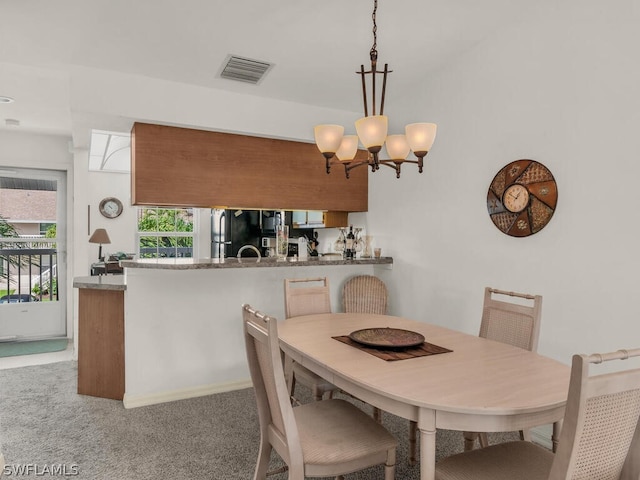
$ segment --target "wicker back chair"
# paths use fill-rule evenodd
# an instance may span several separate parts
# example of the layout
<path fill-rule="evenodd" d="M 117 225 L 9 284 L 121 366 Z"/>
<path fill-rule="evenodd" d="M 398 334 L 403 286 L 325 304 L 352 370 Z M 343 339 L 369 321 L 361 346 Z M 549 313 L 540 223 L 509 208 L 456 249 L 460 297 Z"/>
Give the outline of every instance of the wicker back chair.
<path fill-rule="evenodd" d="M 640 368 L 589 376 L 590 365 L 617 359 L 623 360 L 640 355 L 640 348 L 632 350 L 621 350 L 607 354 L 577 355 L 573 356 L 568 398 L 558 449 L 555 455 L 549 451 L 531 442 L 522 441 L 510 442 L 465 452 L 442 460 L 436 464 L 436 480 L 460 480 L 472 478 L 479 480 L 539 480 L 594 479 L 637 480 L 640 476 Z"/>
<path fill-rule="evenodd" d="M 485 287 L 483 311 L 479 335 L 481 337 L 501 342 L 531 351 L 537 351 L 541 316 L 542 300 L 541 295 L 532 295 L 499 290 Z M 530 301 L 531 305 L 525 305 L 508 302 L 494 298 L 494 295 L 509 296 Z"/>
<path fill-rule="evenodd" d="M 331 305 L 329 283 L 328 277 L 316 277 L 318 278 L 295 279 L 284 279 L 285 307 L 285 318 L 322 313 L 331 313 Z"/>
<path fill-rule="evenodd" d="M 284 279 L 285 318 L 322 313 L 331 313 L 330 291 L 328 278 L 324 277 L 296 279 Z M 291 359 L 287 357 L 285 361 L 285 371 L 288 382 L 290 397 L 294 396 L 296 383 L 300 383 L 310 389 L 314 400 L 321 400 L 327 392 L 330 398 L 336 389 L 334 385 Z"/>
<path fill-rule="evenodd" d="M 358 313 L 387 314 L 387 309 L 388 295 L 386 286 L 383 281 L 376 277 L 371 275 L 361 275 L 350 278 L 344 285 L 342 295 L 344 311 L 348 313 L 356 312 Z"/>
<path fill-rule="evenodd" d="M 531 351 L 537 351 L 541 318 L 542 296 L 506 291 L 485 287 L 483 310 L 479 334 L 480 337 L 504 343 Z M 477 438 L 483 448 L 489 445 L 486 433 L 464 432 L 465 450 L 473 449 Z M 521 440 L 530 440 L 529 430 L 520 432 Z M 504 299 L 510 297 L 520 299 L 521 303 L 508 302 Z"/>
<path fill-rule="evenodd" d="M 395 471 L 396 440 L 388 431 L 352 404 L 344 400 L 332 399 L 293 407 L 289 401 L 282 363 L 277 331 L 277 320 L 253 309 L 248 305 L 242 305 L 242 315 L 247 357 L 256 396 L 260 428 L 260 444 L 254 479 L 263 480 L 267 478 L 270 456 L 273 448 L 286 464 L 289 471 L 288 479 L 302 480 L 306 477 L 319 477 L 338 476 L 380 464 L 385 464 L 385 480 L 393 480 Z"/>

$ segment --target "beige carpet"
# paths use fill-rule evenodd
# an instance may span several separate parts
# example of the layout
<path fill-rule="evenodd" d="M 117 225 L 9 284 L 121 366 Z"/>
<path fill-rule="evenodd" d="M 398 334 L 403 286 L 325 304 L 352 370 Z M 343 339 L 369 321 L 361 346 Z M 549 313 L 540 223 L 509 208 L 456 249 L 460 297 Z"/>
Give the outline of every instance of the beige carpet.
<path fill-rule="evenodd" d="M 34 465 L 39 469 L 65 467 L 68 475 L 45 476 L 44 478 L 69 478 L 92 480 L 188 479 L 193 480 L 246 480 L 252 478 L 259 438 L 255 400 L 252 388 L 188 400 L 126 410 L 121 402 L 76 394 L 77 363 L 62 362 L 47 365 L 0 370 L 0 440 L 8 469 L 23 465 Z M 407 466 L 407 421 L 385 413 L 383 423 L 400 441 L 396 479 L 401 480 L 419 479 L 419 466 Z M 463 450 L 461 432 L 437 431 L 437 458 Z M 375 468 L 346 476 L 346 480 L 383 480 L 383 468 Z M 518 438 L 516 433 L 489 437 L 493 441 Z M 273 475 L 269 480 L 286 480 L 287 474 Z M 304 400 L 310 397 L 300 388 L 296 395 Z M 33 472 L 20 478 L 43 478 Z M 273 464 L 280 464 L 274 455 Z"/>

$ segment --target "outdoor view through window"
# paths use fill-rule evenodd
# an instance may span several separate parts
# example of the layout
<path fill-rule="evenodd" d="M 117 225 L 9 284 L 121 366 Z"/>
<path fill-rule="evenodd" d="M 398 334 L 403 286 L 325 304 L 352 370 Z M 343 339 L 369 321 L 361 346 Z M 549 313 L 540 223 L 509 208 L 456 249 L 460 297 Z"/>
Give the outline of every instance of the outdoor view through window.
<path fill-rule="evenodd" d="M 58 301 L 57 276 L 56 231 L 56 182 L 51 180 L 37 180 L 20 178 L 0 177 L 0 304 L 39 301 L 53 302 Z"/>

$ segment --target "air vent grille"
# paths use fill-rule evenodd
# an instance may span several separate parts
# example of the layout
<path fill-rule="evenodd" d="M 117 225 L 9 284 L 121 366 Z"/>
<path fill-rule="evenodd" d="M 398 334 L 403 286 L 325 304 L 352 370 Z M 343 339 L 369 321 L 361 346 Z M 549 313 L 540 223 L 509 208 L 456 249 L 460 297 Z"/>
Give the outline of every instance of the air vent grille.
<path fill-rule="evenodd" d="M 261 81 L 272 66 L 270 63 L 241 57 L 232 55 L 229 55 L 227 58 L 221 73 L 221 78 L 256 84 Z"/>

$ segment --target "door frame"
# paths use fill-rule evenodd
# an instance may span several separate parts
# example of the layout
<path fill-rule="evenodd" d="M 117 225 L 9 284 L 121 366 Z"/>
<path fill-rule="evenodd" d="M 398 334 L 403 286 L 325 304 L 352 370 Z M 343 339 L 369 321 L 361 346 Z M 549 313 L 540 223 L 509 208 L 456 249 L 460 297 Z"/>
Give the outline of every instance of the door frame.
<path fill-rule="evenodd" d="M 10 315 L 22 315 L 30 320 L 30 315 L 43 316 L 56 312 L 56 318 L 40 329 L 38 334 L 29 328 L 22 330 L 5 331 L 1 336 L 13 337 L 15 335 L 19 339 L 26 339 L 48 337 L 70 337 L 67 315 L 68 304 L 67 265 L 67 205 L 68 171 L 39 168 L 16 168 L 12 167 L 7 169 L 3 167 L 0 171 L 0 176 L 14 178 L 23 178 L 56 181 L 56 236 L 54 240 L 56 245 L 56 259 L 58 299 L 55 309 L 43 304 L 15 304 L 3 305 L 4 312 Z"/>

